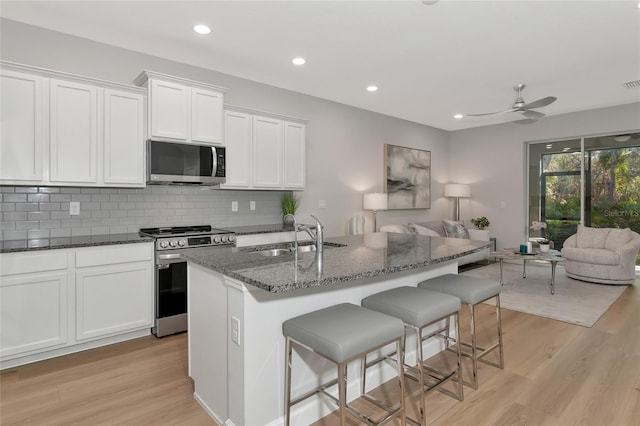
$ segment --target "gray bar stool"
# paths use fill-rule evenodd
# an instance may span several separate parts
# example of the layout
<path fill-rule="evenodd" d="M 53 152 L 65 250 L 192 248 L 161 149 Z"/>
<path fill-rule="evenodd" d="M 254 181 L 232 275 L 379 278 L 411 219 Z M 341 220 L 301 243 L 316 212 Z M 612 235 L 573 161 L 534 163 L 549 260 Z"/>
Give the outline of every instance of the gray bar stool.
<path fill-rule="evenodd" d="M 423 281 L 417 285 L 420 288 L 442 292 L 458 297 L 462 303 L 468 305 L 470 310 L 470 333 L 471 343 L 464 343 L 461 337 L 457 337 L 460 345 L 470 348 L 470 352 L 462 351 L 462 355 L 472 359 L 472 382 L 463 382 L 474 389 L 478 388 L 478 361 L 499 368 L 504 368 L 504 358 L 500 301 L 501 286 L 499 282 L 490 280 L 454 274 L 446 274 Z M 497 333 L 497 341 L 487 348 L 479 347 L 477 343 L 477 337 L 475 331 L 475 305 L 495 297 L 496 307 Z M 483 358 L 495 349 L 499 350 L 499 363 L 494 363 Z"/>
<path fill-rule="evenodd" d="M 402 337 L 404 333 L 403 323 L 399 319 L 352 304 L 344 303 L 289 319 L 283 323 L 283 333 L 286 338 L 285 395 L 285 425 L 290 425 L 290 411 L 292 406 L 318 393 L 326 395 L 339 405 L 340 425 L 345 426 L 346 412 L 369 425 L 377 425 L 397 417 L 401 419 L 401 424 L 405 426 L 404 378 L 402 364 L 397 363 L 400 384 L 399 405 L 395 409 L 367 395 L 363 395 L 366 399 L 385 409 L 387 413 L 382 419 L 374 420 L 346 403 L 346 392 L 347 366 L 350 361 L 363 357 L 368 353 L 395 342 L 398 353 L 402 354 Z M 291 400 L 291 380 L 292 350 L 296 344 L 308 349 L 337 365 L 338 371 L 337 378 Z M 325 390 L 338 383 L 338 399 Z"/>
<path fill-rule="evenodd" d="M 462 401 L 463 397 L 462 375 L 460 345 L 456 345 L 457 349 L 457 365 L 455 370 L 444 372 L 427 365 L 424 359 L 423 348 L 423 342 L 435 337 L 442 338 L 448 342 L 451 338 L 448 334 L 449 318 L 454 315 L 457 336 L 458 330 L 458 312 L 462 302 L 456 297 L 444 293 L 404 286 L 378 293 L 367 297 L 362 300 L 363 307 L 390 315 L 402 320 L 407 330 L 413 330 L 416 336 L 417 361 L 415 366 L 406 365 L 404 354 L 398 356 L 404 366 L 406 377 L 418 382 L 421 390 L 419 420 L 406 417 L 410 422 L 419 425 L 426 425 L 425 397 L 427 393 L 435 389 Z M 446 319 L 447 326 L 423 335 L 424 329 Z M 457 382 L 457 393 L 441 387 L 445 383 L 454 378 Z M 365 361 L 363 377 L 366 377 L 366 368 L 378 363 L 389 357 L 385 357 L 374 360 L 368 365 Z M 406 343 L 406 331 L 403 340 L 403 348 Z"/>

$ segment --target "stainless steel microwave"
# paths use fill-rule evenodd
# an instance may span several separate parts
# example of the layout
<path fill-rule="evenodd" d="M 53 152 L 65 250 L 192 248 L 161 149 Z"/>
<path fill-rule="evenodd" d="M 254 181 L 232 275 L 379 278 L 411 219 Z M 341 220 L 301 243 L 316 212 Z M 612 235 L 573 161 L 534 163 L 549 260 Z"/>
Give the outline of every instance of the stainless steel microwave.
<path fill-rule="evenodd" d="M 218 147 L 185 143 L 165 142 L 148 140 L 147 145 L 147 184 L 194 184 L 213 185 L 224 183 L 226 178 L 226 152 L 224 147 Z"/>

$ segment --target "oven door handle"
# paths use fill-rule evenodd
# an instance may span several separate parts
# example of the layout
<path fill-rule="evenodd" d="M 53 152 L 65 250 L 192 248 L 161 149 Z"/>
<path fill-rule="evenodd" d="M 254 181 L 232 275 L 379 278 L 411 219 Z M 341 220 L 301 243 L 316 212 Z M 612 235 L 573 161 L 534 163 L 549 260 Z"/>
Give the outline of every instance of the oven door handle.
<path fill-rule="evenodd" d="M 171 264 L 180 263 L 184 263 L 187 261 L 181 257 L 180 254 L 173 253 L 171 254 L 158 254 L 157 265 L 158 269 L 165 269 L 169 268 Z"/>

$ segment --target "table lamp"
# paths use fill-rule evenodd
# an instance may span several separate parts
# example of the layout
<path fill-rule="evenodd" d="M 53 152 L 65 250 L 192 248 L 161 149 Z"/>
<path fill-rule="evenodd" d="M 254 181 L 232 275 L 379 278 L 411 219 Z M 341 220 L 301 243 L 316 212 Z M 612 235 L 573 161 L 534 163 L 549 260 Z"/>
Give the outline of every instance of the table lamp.
<path fill-rule="evenodd" d="M 373 225 L 374 232 L 377 232 L 377 224 L 376 215 L 377 211 L 382 210 L 386 210 L 388 207 L 388 199 L 386 193 L 370 193 L 364 194 L 363 201 L 363 210 L 373 210 L 373 219 L 374 227 Z"/>
<path fill-rule="evenodd" d="M 444 185 L 444 197 L 455 198 L 454 211 L 454 220 L 459 222 L 460 218 L 459 198 L 467 198 L 471 196 L 470 189 L 470 185 L 464 184 L 460 184 L 448 183 Z"/>

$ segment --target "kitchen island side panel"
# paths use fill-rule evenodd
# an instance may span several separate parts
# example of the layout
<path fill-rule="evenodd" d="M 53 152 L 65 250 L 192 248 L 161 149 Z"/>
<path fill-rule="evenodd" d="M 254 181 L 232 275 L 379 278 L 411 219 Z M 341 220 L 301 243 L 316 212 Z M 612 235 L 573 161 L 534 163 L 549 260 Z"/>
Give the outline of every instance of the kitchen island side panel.
<path fill-rule="evenodd" d="M 221 310 L 218 300 L 209 300 L 210 306 L 204 301 L 214 296 L 208 287 L 219 287 L 219 274 L 209 270 L 190 265 L 190 271 L 198 270 L 197 274 L 191 273 L 190 279 L 202 281 L 190 286 L 190 301 L 200 301 L 189 312 L 190 317 L 210 319 L 200 322 L 203 328 L 209 327 L 210 331 L 190 329 L 190 351 L 208 347 L 212 350 L 211 343 L 195 342 L 200 339 L 215 339 L 219 351 L 223 345 L 227 350 L 227 364 L 220 363 L 221 355 L 213 358 L 190 354 L 190 361 L 211 364 L 205 368 L 191 368 L 198 400 L 206 407 L 221 407 L 227 400 L 228 418 L 221 418 L 222 408 L 215 412 L 216 421 L 237 426 L 270 425 L 282 425 L 284 420 L 284 354 L 285 340 L 282 334 L 282 323 L 292 317 L 347 301 L 359 305 L 362 298 L 381 291 L 405 285 L 415 286 L 422 280 L 448 273 L 457 273 L 457 262 L 447 262 L 389 275 L 351 281 L 337 285 L 305 289 L 281 293 L 270 293 L 228 277 L 224 277 L 227 291 L 227 318 L 222 320 L 214 310 Z M 292 389 L 294 395 L 316 386 L 320 379 L 335 377 L 335 365 L 304 350 L 294 351 Z M 332 411 L 334 407 L 314 397 L 294 407 L 292 411 L 292 424 L 310 424 Z M 394 368 L 382 364 L 368 371 L 367 383 L 371 388 L 395 376 Z M 204 392 L 199 392 L 225 377 L 227 385 L 226 395 L 217 400 L 208 400 Z M 360 363 L 356 361 L 349 365 L 349 400 L 358 396 Z M 239 321 L 239 343 L 232 342 L 231 318 Z M 443 349 L 438 343 L 425 347 L 427 357 Z M 220 340 L 223 327 L 226 331 L 226 344 Z M 409 360 L 413 357 L 414 346 L 409 344 Z M 218 392 L 209 395 L 218 395 L 223 389 L 217 382 Z"/>

